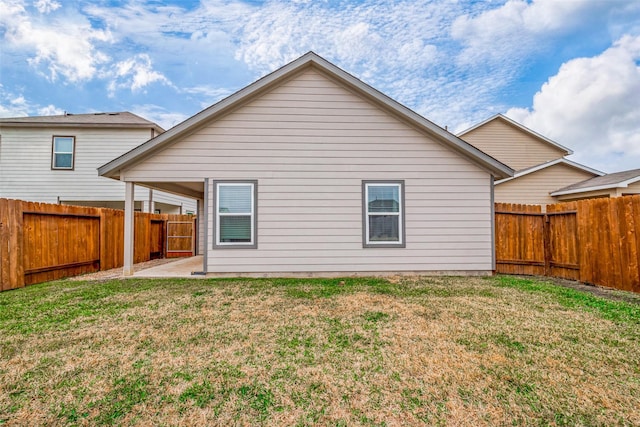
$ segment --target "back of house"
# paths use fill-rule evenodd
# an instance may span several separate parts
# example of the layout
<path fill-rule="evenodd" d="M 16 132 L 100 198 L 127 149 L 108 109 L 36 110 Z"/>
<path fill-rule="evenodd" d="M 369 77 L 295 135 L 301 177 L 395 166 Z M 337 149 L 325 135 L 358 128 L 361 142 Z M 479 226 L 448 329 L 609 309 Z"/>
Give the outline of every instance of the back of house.
<path fill-rule="evenodd" d="M 429 272 L 490 273 L 493 269 L 493 178 L 507 178 L 512 171 L 504 165 L 394 101 L 311 52 L 177 126 L 157 138 L 100 168 L 101 175 L 156 188 L 180 188 L 202 199 L 200 239 L 204 272 L 219 274 L 329 274 L 391 272 Z"/>

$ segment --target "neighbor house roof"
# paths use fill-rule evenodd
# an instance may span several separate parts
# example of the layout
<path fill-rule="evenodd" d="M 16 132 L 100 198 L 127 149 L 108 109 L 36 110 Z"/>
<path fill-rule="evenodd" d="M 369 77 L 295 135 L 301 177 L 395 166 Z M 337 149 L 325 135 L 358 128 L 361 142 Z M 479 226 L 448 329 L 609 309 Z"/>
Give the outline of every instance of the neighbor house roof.
<path fill-rule="evenodd" d="M 505 178 L 513 174 L 513 170 L 494 158 L 476 148 L 380 92 L 314 53 L 308 53 L 193 116 L 164 133 L 104 165 L 98 169 L 100 175 L 117 178 L 120 170 L 131 166 L 210 122 L 276 86 L 294 74 L 308 67 L 314 67 L 365 98 L 395 115 L 415 128 L 447 146 L 486 170 L 498 178 Z"/>
<path fill-rule="evenodd" d="M 9 118 L 0 118 L 0 126 L 7 127 L 100 127 L 154 128 L 160 133 L 165 132 L 162 128 L 156 124 L 132 113 L 128 112 L 104 112 L 102 113 L 76 114 L 66 113 L 62 115 L 21 117 Z"/>
<path fill-rule="evenodd" d="M 625 188 L 634 183 L 640 181 L 640 169 L 634 169 L 596 177 L 567 186 L 551 193 L 552 196 L 558 196 L 570 194 L 617 188 Z"/>
<path fill-rule="evenodd" d="M 523 131 L 528 133 L 535 138 L 541 141 L 558 149 L 565 151 L 565 155 L 573 154 L 572 150 L 556 142 L 551 140 L 519 123 L 501 114 L 497 114 L 457 134 L 457 136 L 462 137 L 466 134 L 471 132 L 476 129 L 492 121 L 497 120 L 501 120 Z"/>
<path fill-rule="evenodd" d="M 604 172 L 599 171 L 589 167 L 572 161 L 565 158 L 561 158 L 551 161 L 547 162 L 525 169 L 520 170 L 515 172 L 513 176 L 500 180 L 495 182 L 496 185 L 513 180 L 522 176 L 530 174 L 550 167 L 555 165 L 562 164 L 572 167 L 576 169 L 584 171 L 600 176 L 605 175 Z"/>

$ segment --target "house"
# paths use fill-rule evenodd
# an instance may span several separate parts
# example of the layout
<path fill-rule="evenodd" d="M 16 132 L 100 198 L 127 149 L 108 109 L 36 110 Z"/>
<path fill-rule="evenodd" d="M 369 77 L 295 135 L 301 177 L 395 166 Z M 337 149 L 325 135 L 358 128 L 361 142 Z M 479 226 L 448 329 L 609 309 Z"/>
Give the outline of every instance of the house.
<path fill-rule="evenodd" d="M 100 175 L 126 182 L 125 237 L 125 275 L 132 274 L 133 223 L 131 190 L 135 184 L 178 192 L 200 200 L 199 252 L 203 255 L 203 272 L 221 275 L 317 275 L 404 272 L 445 272 L 469 274 L 489 274 L 494 270 L 493 231 L 493 181 L 513 175 L 510 168 L 381 93 L 317 55 L 310 52 L 98 169 Z"/>
<path fill-rule="evenodd" d="M 516 171 L 514 176 L 495 181 L 495 202 L 544 205 L 560 201 L 553 195 L 557 190 L 579 182 L 604 175 L 605 173 L 566 159 L 573 151 L 500 114 L 498 114 L 458 134 L 459 137 L 507 165 Z"/>
<path fill-rule="evenodd" d="M 129 112 L 70 114 L 36 117 L 0 118 L 0 197 L 42 202 L 124 209 L 124 184 L 98 176 L 97 167 L 109 160 L 164 132 L 159 126 Z M 135 197 L 135 209 L 141 211 L 167 213 L 186 213 L 196 211 L 196 200 L 136 186 Z"/>
<path fill-rule="evenodd" d="M 591 198 L 602 198 L 617 197 L 640 194 L 640 169 L 635 169 L 605 175 L 596 177 L 579 182 L 557 190 L 550 194 L 559 201 L 570 201 Z"/>

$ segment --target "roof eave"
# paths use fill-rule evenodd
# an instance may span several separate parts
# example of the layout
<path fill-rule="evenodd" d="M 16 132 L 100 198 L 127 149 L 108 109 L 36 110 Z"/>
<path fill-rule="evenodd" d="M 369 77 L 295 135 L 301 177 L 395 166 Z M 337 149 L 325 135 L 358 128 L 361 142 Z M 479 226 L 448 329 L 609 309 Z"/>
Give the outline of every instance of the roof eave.
<path fill-rule="evenodd" d="M 153 124 L 131 123 L 106 123 L 102 124 L 98 123 L 80 123 L 68 122 L 64 123 L 46 122 L 4 122 L 0 121 L 0 127 L 12 127 L 17 128 L 21 127 L 26 128 L 44 128 L 48 127 L 65 128 L 144 128 L 153 129 L 159 132 L 164 132 L 164 129 L 157 125 Z"/>

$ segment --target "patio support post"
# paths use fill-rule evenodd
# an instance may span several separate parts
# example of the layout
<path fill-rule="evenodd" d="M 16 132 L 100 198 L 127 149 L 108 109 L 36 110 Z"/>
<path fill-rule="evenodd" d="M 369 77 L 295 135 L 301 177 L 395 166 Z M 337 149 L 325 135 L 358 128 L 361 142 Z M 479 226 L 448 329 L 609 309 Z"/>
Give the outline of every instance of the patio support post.
<path fill-rule="evenodd" d="M 125 182 L 125 202 L 124 225 L 124 257 L 123 276 L 132 276 L 134 272 L 133 268 L 134 250 L 134 209 L 134 182 Z"/>
<path fill-rule="evenodd" d="M 204 198 L 202 203 L 203 205 L 203 214 L 198 220 L 198 224 L 203 230 L 203 245 L 204 249 L 203 256 L 203 273 L 207 274 L 208 268 L 208 258 L 209 242 L 208 238 L 209 208 L 209 178 L 205 178 L 204 183 Z"/>
<path fill-rule="evenodd" d="M 153 198 L 154 195 L 153 190 L 154 189 L 149 189 L 148 211 L 149 213 L 153 214 L 155 211 L 155 202 Z"/>

